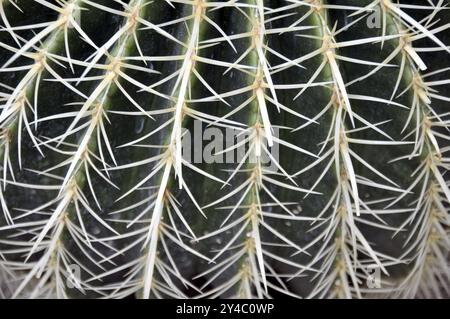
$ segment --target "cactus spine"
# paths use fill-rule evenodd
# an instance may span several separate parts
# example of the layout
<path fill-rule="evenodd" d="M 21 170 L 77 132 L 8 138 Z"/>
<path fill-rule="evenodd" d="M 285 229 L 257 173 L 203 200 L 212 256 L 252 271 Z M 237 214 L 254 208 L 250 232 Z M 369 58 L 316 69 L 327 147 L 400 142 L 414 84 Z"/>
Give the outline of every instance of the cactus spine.
<path fill-rule="evenodd" d="M 362 0 L 250 0 L 228 1 L 192 0 L 61 0 L 0 0 L 0 140 L 0 210 L 0 298 L 188 298 L 268 298 L 282 296 L 303 298 L 448 297 L 450 290 L 449 248 L 449 113 L 449 22 L 446 0 L 422 1 Z"/>

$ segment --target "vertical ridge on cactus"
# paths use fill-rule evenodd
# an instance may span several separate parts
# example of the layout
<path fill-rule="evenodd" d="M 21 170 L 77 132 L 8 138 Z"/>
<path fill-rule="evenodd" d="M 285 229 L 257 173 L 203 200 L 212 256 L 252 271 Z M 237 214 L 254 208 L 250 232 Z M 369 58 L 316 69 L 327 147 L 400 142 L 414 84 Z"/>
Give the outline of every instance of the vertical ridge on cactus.
<path fill-rule="evenodd" d="M 449 298 L 450 294 L 450 229 L 449 134 L 450 128 L 449 3 L 445 0 L 239 0 L 235 1 L 181 0 L 0 0 L 0 298 L 270 298 L 284 296 L 300 298 Z"/>

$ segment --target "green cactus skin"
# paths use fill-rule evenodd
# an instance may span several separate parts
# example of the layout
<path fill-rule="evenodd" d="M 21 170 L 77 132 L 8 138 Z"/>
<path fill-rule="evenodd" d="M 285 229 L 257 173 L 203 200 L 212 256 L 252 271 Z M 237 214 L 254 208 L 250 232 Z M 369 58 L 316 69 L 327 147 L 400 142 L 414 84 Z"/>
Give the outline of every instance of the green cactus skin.
<path fill-rule="evenodd" d="M 228 1 L 190 0 L 0 0 L 0 211 L 0 298 L 269 298 L 285 296 L 299 298 L 447 298 L 450 294 L 449 144 L 450 119 L 448 1 L 335 0 L 250 0 Z"/>

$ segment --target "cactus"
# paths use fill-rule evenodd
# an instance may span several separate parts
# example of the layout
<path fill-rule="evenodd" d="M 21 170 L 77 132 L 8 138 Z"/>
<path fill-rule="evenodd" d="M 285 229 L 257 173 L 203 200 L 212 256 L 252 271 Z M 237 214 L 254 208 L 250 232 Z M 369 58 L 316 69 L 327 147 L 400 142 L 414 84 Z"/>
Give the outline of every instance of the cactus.
<path fill-rule="evenodd" d="M 443 298 L 450 296 L 450 193 L 448 176 L 450 144 L 449 15 L 446 0 L 235 0 L 221 1 L 199 0 L 0 0 L 0 139 L 0 298 L 257 298 L 288 297 L 305 298 Z"/>

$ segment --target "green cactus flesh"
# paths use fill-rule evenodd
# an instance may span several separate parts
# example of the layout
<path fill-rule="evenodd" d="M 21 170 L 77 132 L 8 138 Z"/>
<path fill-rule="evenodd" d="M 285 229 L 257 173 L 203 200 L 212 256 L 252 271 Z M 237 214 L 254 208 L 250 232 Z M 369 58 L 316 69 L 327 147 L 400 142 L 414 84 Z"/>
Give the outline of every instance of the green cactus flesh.
<path fill-rule="evenodd" d="M 287 296 L 301 298 L 444 298 L 450 296 L 450 221 L 449 216 L 450 86 L 450 25 L 447 0 L 337 0 L 248 0 L 226 1 L 192 0 L 0 0 L 0 205 L 0 298 L 266 298 Z"/>

